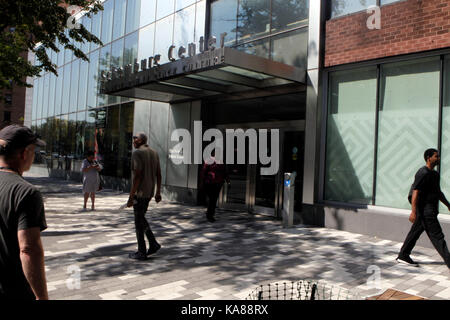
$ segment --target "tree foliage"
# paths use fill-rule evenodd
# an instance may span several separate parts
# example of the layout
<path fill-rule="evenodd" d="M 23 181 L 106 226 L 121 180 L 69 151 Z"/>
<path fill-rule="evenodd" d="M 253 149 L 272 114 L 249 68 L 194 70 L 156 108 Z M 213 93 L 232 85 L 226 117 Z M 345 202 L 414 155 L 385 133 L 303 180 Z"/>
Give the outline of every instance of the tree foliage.
<path fill-rule="evenodd" d="M 73 11 L 69 13 L 67 8 L 71 6 L 78 6 L 89 17 L 103 9 L 99 0 L 0 0 L 0 28 L 2 32 L 0 38 L 0 89 L 11 89 L 13 82 L 17 85 L 31 87 L 31 85 L 26 83 L 26 77 L 38 76 L 41 71 L 51 72 L 57 75 L 56 65 L 52 63 L 47 53 L 52 51 L 59 52 L 57 42 L 68 50 L 72 50 L 75 56 L 88 62 L 87 56 L 75 46 L 75 43 L 93 42 L 97 44 L 101 44 L 100 40 L 86 29 L 81 23 L 76 28 L 67 26 L 74 24 Z M 27 59 L 28 50 L 33 52 L 38 60 L 37 65 L 32 65 Z"/>

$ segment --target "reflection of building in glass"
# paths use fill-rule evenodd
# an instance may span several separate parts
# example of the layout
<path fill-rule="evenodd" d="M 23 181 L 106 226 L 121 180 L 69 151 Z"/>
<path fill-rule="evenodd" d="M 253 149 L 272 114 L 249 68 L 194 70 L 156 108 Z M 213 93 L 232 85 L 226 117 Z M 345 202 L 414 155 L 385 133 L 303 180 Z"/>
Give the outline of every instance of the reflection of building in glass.
<path fill-rule="evenodd" d="M 133 134 L 143 130 L 149 134 L 149 144 L 160 156 L 165 198 L 194 203 L 202 202 L 203 196 L 198 187 L 198 164 L 177 165 L 172 162 L 173 148 L 180 141 L 170 141 L 171 133 L 176 129 L 186 129 L 195 137 L 194 121 L 203 121 L 202 131 L 209 129 L 280 129 L 280 171 L 272 176 L 259 175 L 262 164 L 228 165 L 232 189 L 224 187 L 219 200 L 219 206 L 281 217 L 283 197 L 283 172 L 296 172 L 294 209 L 296 222 L 320 225 L 401 240 L 409 204 L 406 198 L 413 174 L 422 163 L 422 155 L 425 148 L 436 147 L 443 153 L 440 169 L 442 190 L 450 196 L 450 151 L 446 143 L 450 125 L 448 109 L 450 105 L 450 27 L 442 21 L 448 21 L 449 8 L 440 6 L 440 0 L 366 0 L 313 0 L 106 0 L 104 4 L 105 10 L 91 18 L 80 18 L 83 25 L 100 37 L 105 45 L 83 44 L 78 46 L 89 55 L 90 63 L 81 61 L 67 51 L 49 53 L 57 65 L 59 77 L 46 73 L 34 81 L 31 124 L 48 142 L 45 157 L 52 174 L 76 177 L 86 150 L 93 150 L 104 166 L 103 174 L 107 185 L 120 189 L 129 188 L 131 144 Z M 381 30 L 368 30 L 366 21 L 369 17 L 367 7 L 378 4 L 381 10 Z M 127 82 L 122 78 L 100 83 L 101 72 L 122 75 L 121 66 L 138 82 Z M 189 44 L 196 44 L 196 55 L 188 55 Z M 213 42 L 216 36 L 216 51 L 204 47 Z M 160 67 L 147 68 L 159 61 Z M 169 60 L 170 47 L 175 59 Z"/>

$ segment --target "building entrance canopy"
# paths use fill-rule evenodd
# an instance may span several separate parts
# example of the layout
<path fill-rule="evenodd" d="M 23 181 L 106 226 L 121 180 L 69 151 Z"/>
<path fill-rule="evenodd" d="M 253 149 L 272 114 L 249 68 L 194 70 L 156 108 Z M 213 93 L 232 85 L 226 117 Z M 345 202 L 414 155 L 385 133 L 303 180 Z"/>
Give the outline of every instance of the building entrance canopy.
<path fill-rule="evenodd" d="M 138 62 L 133 66 L 127 66 L 124 70 L 102 73 L 101 93 L 111 95 L 164 102 L 175 103 L 201 99 L 219 99 L 224 96 L 239 98 L 265 96 L 305 90 L 306 70 L 249 54 L 227 47 L 223 47 L 203 52 L 196 55 L 150 68 L 146 68 L 147 61 L 142 61 L 140 69 Z"/>

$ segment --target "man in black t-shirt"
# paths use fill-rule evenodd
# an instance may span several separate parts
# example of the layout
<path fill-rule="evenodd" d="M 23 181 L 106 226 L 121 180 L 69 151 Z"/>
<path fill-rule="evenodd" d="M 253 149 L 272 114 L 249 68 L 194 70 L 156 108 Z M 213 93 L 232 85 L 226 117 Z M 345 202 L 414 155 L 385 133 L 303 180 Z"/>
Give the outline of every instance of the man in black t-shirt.
<path fill-rule="evenodd" d="M 44 211 L 43 198 L 37 189 L 22 178 L 23 172 L 28 171 L 33 163 L 35 152 L 35 146 L 45 146 L 44 142 L 38 139 L 36 135 L 28 128 L 16 125 L 12 125 L 0 130 L 0 275 L 0 299 L 43 300 L 48 299 L 48 295 L 45 275 L 44 252 L 39 232 L 47 228 Z"/>
<path fill-rule="evenodd" d="M 410 231 L 407 236 L 398 256 L 397 262 L 416 266 L 419 265 L 410 258 L 410 254 L 421 234 L 425 231 L 433 245 L 444 260 L 447 266 L 450 268 L 450 254 L 441 227 L 437 218 L 439 211 L 439 200 L 450 210 L 450 205 L 440 188 L 440 180 L 439 173 L 433 169 L 439 164 L 440 160 L 439 152 L 435 149 L 427 149 L 424 155 L 426 165 L 417 171 L 414 182 L 412 186 L 412 196 L 411 201 L 412 207 L 412 211 L 409 219 L 413 224 Z"/>

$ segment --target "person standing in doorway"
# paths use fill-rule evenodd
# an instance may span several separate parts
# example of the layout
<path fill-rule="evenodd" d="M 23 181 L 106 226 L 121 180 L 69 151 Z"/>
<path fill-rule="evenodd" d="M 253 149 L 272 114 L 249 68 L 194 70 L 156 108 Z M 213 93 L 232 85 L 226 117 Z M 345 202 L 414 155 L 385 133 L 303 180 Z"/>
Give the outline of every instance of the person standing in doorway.
<path fill-rule="evenodd" d="M 0 131 L 0 276 L 0 299 L 39 300 L 47 300 L 48 296 L 45 272 L 44 251 L 40 233 L 47 228 L 42 195 L 35 187 L 23 179 L 22 174 L 30 169 L 35 157 L 35 146 L 44 147 L 45 143 L 36 136 L 29 128 L 11 124 Z"/>
<path fill-rule="evenodd" d="M 100 163 L 95 160 L 95 155 L 93 151 L 88 151 L 85 160 L 83 161 L 81 169 L 83 174 L 83 184 L 84 202 L 83 211 L 86 211 L 87 203 L 90 196 L 91 200 L 91 210 L 94 211 L 95 209 L 95 193 L 99 190 L 100 184 L 100 178 L 99 173 L 102 169 Z"/>
<path fill-rule="evenodd" d="M 129 255 L 130 258 L 138 260 L 146 260 L 147 256 L 155 253 L 162 247 L 157 241 L 145 217 L 150 200 L 154 196 L 157 203 L 161 201 L 161 173 L 159 157 L 156 151 L 151 148 L 147 145 L 148 136 L 144 133 L 139 133 L 133 137 L 133 144 L 135 148 L 132 154 L 131 164 L 132 178 L 132 184 L 127 207 L 133 206 L 135 219 L 135 224 L 138 247 L 138 251 Z M 149 242 L 149 248 L 146 252 L 146 244 L 144 234 Z M 156 194 L 155 191 L 155 183 L 156 185 Z"/>
<path fill-rule="evenodd" d="M 419 264 L 411 259 L 410 255 L 417 241 L 423 232 L 425 231 L 435 248 L 444 260 L 448 268 L 450 268 L 450 254 L 439 222 L 437 217 L 439 212 L 439 200 L 450 210 L 450 205 L 440 188 L 440 180 L 439 173 L 433 169 L 440 163 L 440 158 L 438 150 L 434 149 L 427 149 L 424 154 L 426 165 L 417 171 L 414 182 L 411 188 L 412 194 L 411 201 L 412 207 L 412 211 L 409 219 L 413 224 L 408 234 L 397 258 L 397 262 L 417 266 Z"/>
<path fill-rule="evenodd" d="M 217 200 L 219 196 L 220 192 L 225 181 L 230 185 L 230 181 L 227 173 L 226 166 L 218 161 L 215 157 L 215 150 L 211 154 L 211 158 L 206 162 L 204 164 L 201 171 L 200 180 L 200 187 L 204 189 L 208 199 L 208 206 L 206 214 L 206 217 L 209 222 L 215 222 L 215 212 Z"/>

